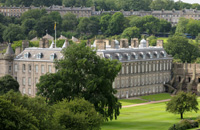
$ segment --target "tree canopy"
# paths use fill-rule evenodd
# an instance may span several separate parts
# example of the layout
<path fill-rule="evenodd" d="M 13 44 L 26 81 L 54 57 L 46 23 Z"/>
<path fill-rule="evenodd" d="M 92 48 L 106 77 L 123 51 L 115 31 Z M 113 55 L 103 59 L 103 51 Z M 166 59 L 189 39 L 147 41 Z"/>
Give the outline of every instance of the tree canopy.
<path fill-rule="evenodd" d="M 0 93 L 4 93 L 2 94 L 9 92 L 7 91 L 13 90 L 17 92 L 18 90 L 19 92 L 19 86 L 18 82 L 14 79 L 13 78 L 13 77 L 9 75 L 6 75 L 0 78 Z"/>
<path fill-rule="evenodd" d="M 177 95 L 173 96 L 171 100 L 167 103 L 166 111 L 176 114 L 180 114 L 181 118 L 182 120 L 183 118 L 183 114 L 188 111 L 193 111 L 193 109 L 196 113 L 199 109 L 198 108 L 197 96 L 194 94 L 183 92 L 179 92 Z"/>
<path fill-rule="evenodd" d="M 114 95 L 117 91 L 111 87 L 114 80 L 121 68 L 121 64 L 118 61 L 101 58 L 97 56 L 95 51 L 89 47 L 87 47 L 83 44 L 73 44 L 66 49 L 62 52 L 64 57 L 64 58 L 55 62 L 56 67 L 58 70 L 58 72 L 54 74 L 47 74 L 40 77 L 40 81 L 37 85 L 38 90 L 38 94 L 44 96 L 49 101 L 47 102 L 53 103 L 57 101 L 61 101 L 64 97 L 69 100 L 73 100 L 76 97 L 82 97 L 86 100 L 93 104 L 96 110 L 101 113 L 104 117 L 108 118 L 113 119 L 113 117 L 117 118 L 121 105 L 118 100 Z"/>

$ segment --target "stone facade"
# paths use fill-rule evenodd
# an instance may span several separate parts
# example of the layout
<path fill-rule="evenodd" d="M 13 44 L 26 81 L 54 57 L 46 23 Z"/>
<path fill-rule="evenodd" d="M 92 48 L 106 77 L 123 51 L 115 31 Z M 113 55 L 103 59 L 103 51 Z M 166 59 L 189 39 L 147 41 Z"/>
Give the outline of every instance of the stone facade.
<path fill-rule="evenodd" d="M 165 87 L 163 85 L 171 80 L 171 75 L 172 57 L 168 56 L 160 44 L 156 47 L 150 47 L 146 45 L 147 43 L 144 39 L 139 43 L 138 39 L 134 39 L 137 47 L 130 47 L 127 39 L 122 39 L 118 41 L 116 40 L 108 41 L 110 40 L 96 40 L 95 44 L 91 47 L 97 47 L 97 55 L 103 58 L 115 59 L 119 60 L 122 64 L 122 68 L 118 75 L 115 79 L 113 83 L 113 88 L 117 89 L 118 93 L 115 95 L 119 98 L 127 98 L 131 97 L 151 94 L 160 93 L 165 91 Z M 2 70 L 0 72 L 0 76 L 7 74 L 11 75 L 19 82 L 20 86 L 20 92 L 27 95 L 31 96 L 35 96 L 37 92 L 36 84 L 39 80 L 40 76 L 47 73 L 55 73 L 56 71 L 53 61 L 55 58 L 60 60 L 63 56 L 61 53 L 62 48 L 58 48 L 54 47 L 54 43 L 48 48 L 44 45 L 47 43 L 45 39 L 41 40 L 39 48 L 34 47 L 30 48 L 26 48 L 18 55 L 14 59 L 14 54 L 10 45 L 6 52 L 7 53 L 0 58 L 0 66 Z M 69 45 L 66 40 L 63 46 L 63 48 Z M 23 41 L 25 47 L 27 45 L 26 41 Z M 110 44 L 106 44 L 107 41 Z"/>
<path fill-rule="evenodd" d="M 19 17 L 25 12 L 31 9 L 30 7 L 17 7 L 13 6 L 9 7 L 1 6 L 0 9 L 0 14 L 1 12 L 4 16 L 8 16 Z"/>
<path fill-rule="evenodd" d="M 111 41 L 111 45 L 106 45 L 106 49 L 98 48 L 101 41 L 104 46 L 105 44 L 102 39 L 97 42 L 99 43 L 92 46 L 97 48 L 97 54 L 103 58 L 107 58 L 112 60 L 115 59 L 119 60 L 122 64 L 122 68 L 118 75 L 113 83 L 113 88 L 117 89 L 118 91 L 119 92 L 115 95 L 119 98 L 126 98 L 138 96 L 158 93 L 165 92 L 165 88 L 163 84 L 167 83 L 171 80 L 172 58 L 173 57 L 168 56 L 166 52 L 164 50 L 161 45 L 161 41 L 158 41 L 157 47 L 150 47 L 146 45 L 141 45 L 142 44 L 146 44 L 148 43 L 144 40 L 143 39 L 140 43 L 140 47 L 138 47 L 139 45 L 136 47 L 127 46 L 126 42 L 128 41 L 125 39 L 121 39 L 120 42 L 115 41 Z M 135 43 L 138 43 L 138 39 L 136 39 Z M 115 43 L 115 45 L 112 44 Z"/>

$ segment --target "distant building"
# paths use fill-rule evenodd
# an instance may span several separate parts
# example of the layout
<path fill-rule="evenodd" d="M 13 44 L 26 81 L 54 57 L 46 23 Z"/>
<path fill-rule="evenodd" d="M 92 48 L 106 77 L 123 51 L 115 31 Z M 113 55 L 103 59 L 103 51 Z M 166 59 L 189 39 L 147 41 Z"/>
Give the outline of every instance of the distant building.
<path fill-rule="evenodd" d="M 0 14 L 1 12 L 4 16 L 8 16 L 19 17 L 25 12 L 31 9 L 30 7 L 23 7 L 25 6 L 19 7 L 12 6 L 8 7 L 4 6 L 0 6 Z"/>

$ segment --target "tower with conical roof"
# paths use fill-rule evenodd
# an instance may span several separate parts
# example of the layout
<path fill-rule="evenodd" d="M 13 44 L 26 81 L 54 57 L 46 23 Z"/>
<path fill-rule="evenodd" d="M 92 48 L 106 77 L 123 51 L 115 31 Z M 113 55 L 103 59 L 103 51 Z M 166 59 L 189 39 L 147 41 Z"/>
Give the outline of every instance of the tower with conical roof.
<path fill-rule="evenodd" d="M 1 77 L 7 74 L 12 75 L 13 75 L 13 65 L 14 55 L 15 57 L 14 52 L 11 46 L 11 43 L 9 43 L 7 49 L 6 48 L 6 52 L 5 54 L 1 54 L 0 57 L 0 69 L 1 67 L 0 73 L 0 77 Z"/>

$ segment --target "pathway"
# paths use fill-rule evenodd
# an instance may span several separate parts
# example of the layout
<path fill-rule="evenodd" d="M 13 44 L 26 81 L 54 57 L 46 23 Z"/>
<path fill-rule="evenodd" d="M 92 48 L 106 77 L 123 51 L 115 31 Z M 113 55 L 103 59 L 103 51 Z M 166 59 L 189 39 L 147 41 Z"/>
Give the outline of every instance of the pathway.
<path fill-rule="evenodd" d="M 167 100 L 154 101 L 149 102 L 145 103 L 134 104 L 132 105 L 122 106 L 122 108 L 127 108 L 132 107 L 145 105 L 149 104 L 158 103 L 170 101 L 170 99 L 165 99 Z"/>

